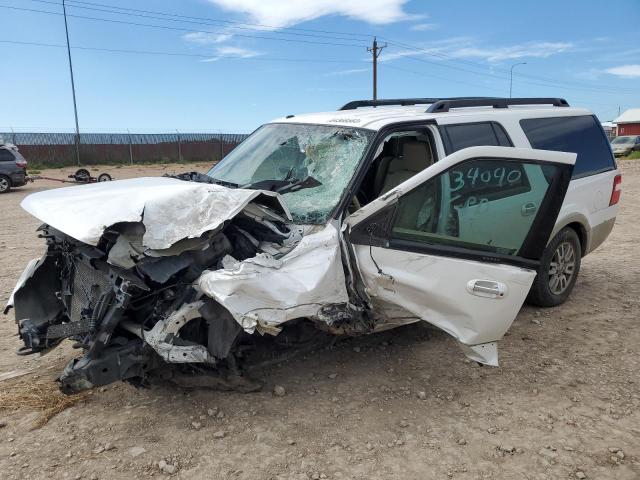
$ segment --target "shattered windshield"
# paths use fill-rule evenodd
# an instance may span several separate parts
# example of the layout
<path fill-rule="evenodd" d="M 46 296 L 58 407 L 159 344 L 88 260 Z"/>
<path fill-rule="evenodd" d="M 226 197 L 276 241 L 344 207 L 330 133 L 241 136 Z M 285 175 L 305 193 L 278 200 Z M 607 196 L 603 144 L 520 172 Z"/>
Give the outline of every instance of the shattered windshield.
<path fill-rule="evenodd" d="M 374 132 L 352 128 L 302 124 L 268 124 L 259 129 L 207 173 L 215 181 L 224 185 L 277 191 L 281 194 L 296 223 L 320 224 L 325 222 L 339 201 L 370 141 Z"/>

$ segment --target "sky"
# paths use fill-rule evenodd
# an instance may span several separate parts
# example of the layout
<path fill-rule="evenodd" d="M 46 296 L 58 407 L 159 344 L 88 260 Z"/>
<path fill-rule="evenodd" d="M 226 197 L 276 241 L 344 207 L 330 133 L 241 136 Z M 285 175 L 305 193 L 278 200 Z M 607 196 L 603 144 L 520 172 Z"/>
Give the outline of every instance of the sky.
<path fill-rule="evenodd" d="M 80 127 L 81 132 L 206 132 L 249 133 L 263 123 L 288 114 L 334 110 L 350 100 L 372 98 L 372 58 L 368 51 L 374 34 L 385 48 L 379 53 L 378 98 L 471 96 L 509 96 L 510 71 L 513 64 L 513 96 L 549 96 L 566 98 L 571 105 L 589 107 L 602 121 L 611 120 L 627 108 L 640 107 L 640 0 L 546 0 L 526 1 L 502 0 L 109 0 L 66 0 Z M 2 72 L 0 76 L 0 131 L 74 131 L 74 115 L 61 0 L 0 0 Z"/>

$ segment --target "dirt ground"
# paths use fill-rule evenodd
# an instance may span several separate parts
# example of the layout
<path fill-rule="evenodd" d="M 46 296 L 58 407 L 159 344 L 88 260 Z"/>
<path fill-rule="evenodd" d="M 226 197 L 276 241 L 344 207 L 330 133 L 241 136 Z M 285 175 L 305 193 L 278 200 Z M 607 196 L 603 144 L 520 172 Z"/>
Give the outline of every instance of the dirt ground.
<path fill-rule="evenodd" d="M 415 325 L 374 336 L 338 341 L 332 348 L 317 351 L 259 372 L 266 385 L 262 392 L 248 394 L 207 391 L 188 392 L 164 386 L 139 390 L 121 382 L 95 391 L 84 400 L 58 414 L 40 428 L 33 428 L 43 413 L 23 404 L 16 409 L 0 409 L 0 478 L 49 478 L 124 479 L 171 476 L 175 478 L 266 479 L 498 479 L 640 479 L 640 250 L 637 245 L 640 232 L 640 162 L 622 161 L 623 187 L 622 207 L 613 233 L 602 247 L 584 259 L 578 283 L 569 301 L 561 307 L 543 310 L 525 306 L 500 346 L 500 368 L 482 367 L 465 359 L 452 337 L 424 325 Z M 20 200 L 32 192 L 61 186 L 50 181 L 40 181 L 0 196 L 0 302 L 3 306 L 26 262 L 42 253 L 44 242 L 36 237 L 38 222 L 19 207 Z M 0 318 L 0 393 L 26 391 L 35 381 L 47 385 L 76 352 L 66 345 L 44 356 L 16 357 L 15 352 L 20 345 L 12 314 Z M 104 168 L 117 178 L 187 171 L 190 166 Z M 64 178 L 70 171 L 56 170 L 41 174 Z M 277 384 L 286 390 L 282 397 L 271 393 Z M 57 394 L 48 392 L 43 400 L 54 402 Z M 7 380 L 2 378 L 19 372 L 27 375 Z"/>

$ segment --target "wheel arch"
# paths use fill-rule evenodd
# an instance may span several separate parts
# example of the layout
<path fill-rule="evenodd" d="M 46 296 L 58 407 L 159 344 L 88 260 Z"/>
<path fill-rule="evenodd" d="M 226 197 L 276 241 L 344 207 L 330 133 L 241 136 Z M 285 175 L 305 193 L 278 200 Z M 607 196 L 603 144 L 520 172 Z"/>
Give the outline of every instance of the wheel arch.
<path fill-rule="evenodd" d="M 584 257 L 588 251 L 589 241 L 589 233 L 588 235 L 589 228 L 587 219 L 581 215 L 578 214 L 566 219 L 562 222 L 557 223 L 549 239 L 549 244 L 557 234 L 565 228 L 570 228 L 574 230 L 579 238 L 581 249 L 581 256 Z"/>
<path fill-rule="evenodd" d="M 576 222 L 572 222 L 565 226 L 573 229 L 577 234 L 580 241 L 581 247 L 581 251 L 583 257 L 586 254 L 587 248 L 587 233 L 586 229 L 582 223 Z"/>

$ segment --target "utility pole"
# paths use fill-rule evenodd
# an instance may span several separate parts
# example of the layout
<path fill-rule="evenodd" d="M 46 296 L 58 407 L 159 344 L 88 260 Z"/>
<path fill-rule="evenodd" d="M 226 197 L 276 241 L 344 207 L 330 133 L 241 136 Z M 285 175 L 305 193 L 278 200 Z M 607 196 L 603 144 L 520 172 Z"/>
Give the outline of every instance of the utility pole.
<path fill-rule="evenodd" d="M 178 154 L 178 162 L 180 163 L 182 162 L 182 158 L 181 139 L 180 134 L 178 130 L 176 129 L 177 136 Z"/>
<path fill-rule="evenodd" d="M 373 75 L 373 100 L 377 100 L 377 62 L 380 54 L 383 49 L 388 46 L 386 42 L 384 45 L 378 46 L 376 37 L 374 37 L 371 49 L 367 47 L 367 51 L 372 53 Z"/>
<path fill-rule="evenodd" d="M 78 117 L 77 108 L 75 87 L 74 78 L 70 48 L 69 39 L 68 26 L 67 21 L 65 0 L 62 1 L 66 38 L 67 48 L 72 90 L 73 101 L 75 120 L 76 134 L 75 138 L 76 152 L 76 157 L 77 165 L 80 166 L 80 150 L 79 152 L 80 137 Z"/>
<path fill-rule="evenodd" d="M 513 68 L 519 65 L 526 65 L 526 62 L 518 62 L 520 63 L 513 64 L 510 69 L 510 89 L 509 98 L 512 98 L 512 94 L 513 76 Z"/>
<path fill-rule="evenodd" d="M 132 137 L 129 129 L 127 129 L 128 135 L 129 145 L 129 149 L 130 165 L 133 165 L 132 143 Z"/>

